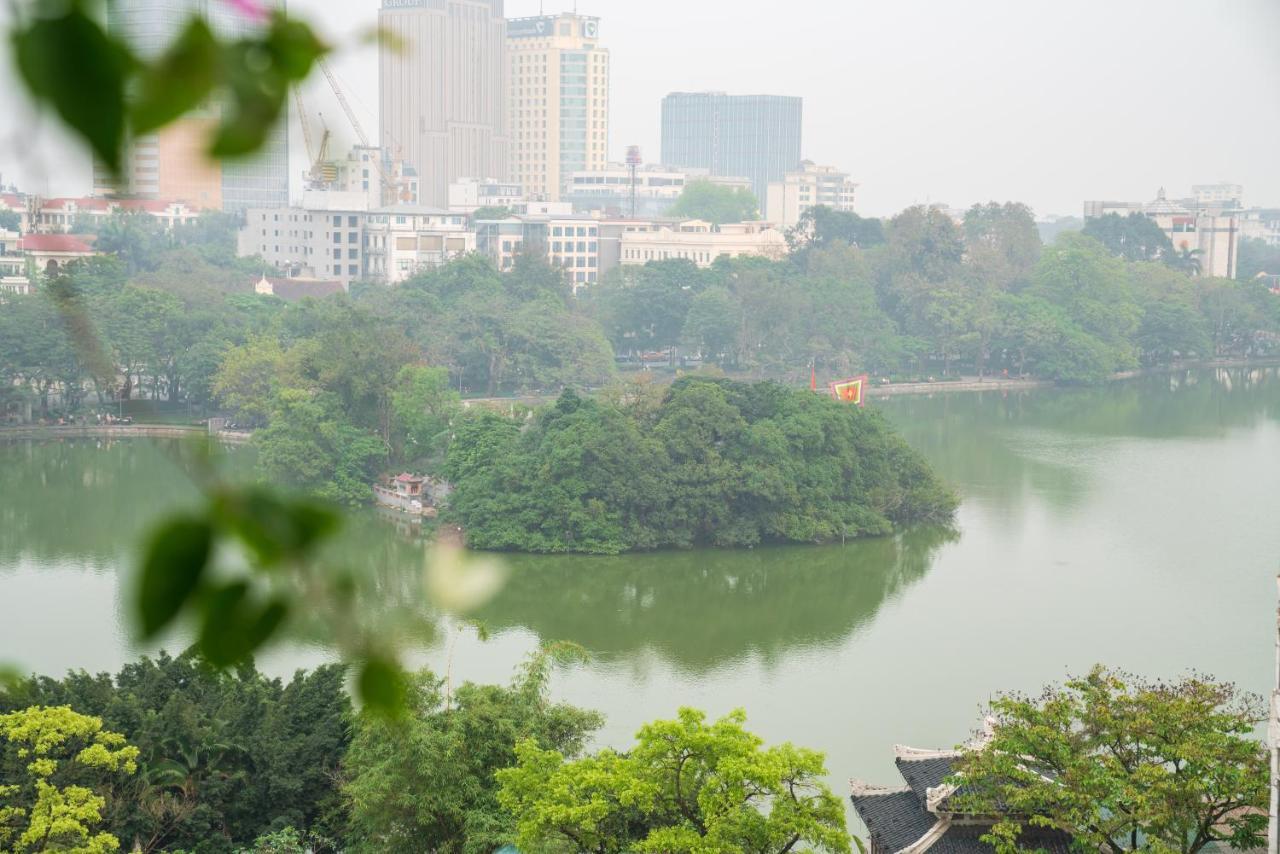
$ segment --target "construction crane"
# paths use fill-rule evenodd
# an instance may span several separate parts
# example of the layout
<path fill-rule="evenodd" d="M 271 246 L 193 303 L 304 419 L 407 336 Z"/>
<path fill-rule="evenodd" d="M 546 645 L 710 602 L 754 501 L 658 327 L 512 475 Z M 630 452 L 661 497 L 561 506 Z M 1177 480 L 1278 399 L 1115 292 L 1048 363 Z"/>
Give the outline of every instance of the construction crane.
<path fill-rule="evenodd" d="M 363 149 L 372 148 L 365 132 L 341 88 L 334 74 L 324 59 L 320 58 L 316 61 L 334 93 Z M 382 150 L 379 148 L 373 162 L 384 192 L 384 197 L 388 196 L 395 201 L 402 201 L 400 183 L 384 169 Z"/>
<path fill-rule="evenodd" d="M 306 176 L 308 188 L 321 189 L 336 180 L 336 168 L 327 162 L 328 146 L 331 134 L 324 121 L 322 113 L 320 116 L 323 132 L 317 149 L 312 130 L 308 119 L 299 86 L 293 86 L 293 93 L 310 166 Z"/>

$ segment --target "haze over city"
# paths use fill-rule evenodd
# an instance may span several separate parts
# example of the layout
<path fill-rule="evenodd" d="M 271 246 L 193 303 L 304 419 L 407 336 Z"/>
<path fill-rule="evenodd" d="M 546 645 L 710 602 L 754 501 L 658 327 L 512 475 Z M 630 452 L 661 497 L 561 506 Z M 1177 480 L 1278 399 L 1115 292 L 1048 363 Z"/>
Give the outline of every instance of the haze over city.
<path fill-rule="evenodd" d="M 0 9 L 0 224 L 0 851 L 268 854 L 619 854 L 634 852 L 873 854 L 1280 854 L 1280 88 L 1280 0 L 792 0 L 11 0 Z"/>
<path fill-rule="evenodd" d="M 601 43 L 612 51 L 609 159 L 620 161 L 628 145 L 638 144 L 648 162 L 659 159 L 660 99 L 670 91 L 722 90 L 731 93 L 798 95 L 804 98 L 804 157 L 843 168 L 860 185 L 856 208 L 863 214 L 887 215 L 915 203 L 937 202 L 962 207 L 994 199 L 1024 201 L 1041 215 L 1080 215 L 1081 200 L 1094 198 L 1152 199 L 1160 185 L 1181 193 L 1192 184 L 1228 181 L 1244 185 L 1248 204 L 1280 204 L 1276 140 L 1280 138 L 1280 99 L 1269 95 L 1280 82 L 1280 2 L 1244 0 L 1207 6 L 1194 0 L 1084 0 L 1072 4 L 991 0 L 963 3 L 806 1 L 779 3 L 580 0 L 578 12 L 601 17 Z M 356 42 L 377 24 L 377 0 L 295 0 L 290 7 L 342 47 L 331 64 L 350 90 L 354 107 L 372 133 L 377 133 L 377 49 Z M 88 168 L 48 170 L 50 131 L 32 148 L 22 111 L 6 111 L 0 119 L 2 177 L 55 194 L 80 194 L 88 188 Z M 305 92 L 342 138 L 345 125 L 324 81 L 311 80 Z M 572 1 L 506 0 L 508 17 L 573 10 Z M 307 162 L 296 131 L 291 146 L 298 165 Z M 15 163 L 15 147 L 27 149 L 27 158 Z M 13 91 L 7 60 L 2 81 Z"/>

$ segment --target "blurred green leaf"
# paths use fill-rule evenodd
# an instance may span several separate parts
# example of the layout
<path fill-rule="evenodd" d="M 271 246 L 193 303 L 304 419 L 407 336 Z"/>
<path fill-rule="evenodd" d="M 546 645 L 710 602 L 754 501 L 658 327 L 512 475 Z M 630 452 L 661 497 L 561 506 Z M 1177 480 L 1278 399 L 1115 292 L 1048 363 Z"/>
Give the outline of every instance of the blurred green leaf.
<path fill-rule="evenodd" d="M 285 83 L 299 81 L 308 75 L 316 61 L 329 50 L 306 24 L 277 15 L 274 19 L 263 45 L 272 54 L 274 67 Z"/>
<path fill-rule="evenodd" d="M 108 37 L 99 24 L 87 16 L 79 3 L 70 3 L 61 16 L 35 18 L 29 26 L 16 28 L 11 35 L 17 68 L 29 91 L 40 101 L 53 106 L 63 120 L 87 142 L 95 155 L 114 172 L 119 173 L 125 129 L 125 81 L 134 60 L 124 45 Z"/>
<path fill-rule="evenodd" d="M 288 607 L 282 600 L 274 599 L 262 605 L 256 604 L 250 597 L 250 588 L 246 581 L 235 581 L 211 591 L 202 603 L 202 623 L 198 643 L 201 652 L 215 667 L 226 667 L 245 661 L 279 629 L 288 613 Z"/>
<path fill-rule="evenodd" d="M 393 662 L 380 658 L 371 658 L 366 661 L 362 667 L 357 680 L 357 692 L 362 703 L 368 708 L 376 712 L 387 715 L 397 714 L 404 706 L 406 691 L 405 676 L 399 667 Z"/>
<path fill-rule="evenodd" d="M 270 29 L 260 38 L 242 40 L 228 46 L 225 56 L 226 79 L 230 102 L 224 109 L 223 120 L 214 139 L 210 154 L 226 158 L 245 156 L 260 148 L 282 115 L 290 84 L 306 78 L 316 61 L 329 50 L 306 25 L 278 14 L 273 19 Z"/>
<path fill-rule="evenodd" d="M 159 60 L 144 69 L 139 79 L 138 96 L 131 109 L 131 119 L 134 133 L 145 133 L 165 125 L 198 106 L 207 98 L 219 78 L 222 53 L 216 38 L 206 22 L 201 17 L 193 17 L 182 33 Z"/>
<path fill-rule="evenodd" d="M 215 510 L 219 522 L 244 542 L 253 552 L 264 567 L 270 567 L 287 558 L 304 556 L 315 545 L 340 527 L 341 519 L 335 511 L 311 499 L 287 499 L 279 497 L 264 488 L 252 488 L 245 491 L 221 496 Z"/>
<path fill-rule="evenodd" d="M 179 516 L 167 520 L 152 536 L 146 549 L 137 595 L 137 601 L 143 637 L 151 638 L 172 621 L 198 587 L 212 551 L 213 531 L 207 520 L 189 516 Z"/>

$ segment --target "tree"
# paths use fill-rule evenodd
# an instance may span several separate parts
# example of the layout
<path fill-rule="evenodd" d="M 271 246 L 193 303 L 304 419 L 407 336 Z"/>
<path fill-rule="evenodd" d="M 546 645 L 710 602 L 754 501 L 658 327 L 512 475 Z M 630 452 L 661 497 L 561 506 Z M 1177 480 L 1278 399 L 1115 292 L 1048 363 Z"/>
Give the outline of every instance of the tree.
<path fill-rule="evenodd" d="M 749 189 L 738 187 L 732 187 L 701 179 L 688 182 L 676 202 L 668 212 L 669 216 L 703 220 L 716 225 L 724 223 L 736 223 L 757 219 L 759 202 Z"/>
<path fill-rule="evenodd" d="M 1243 281 L 1251 281 L 1261 274 L 1280 275 L 1280 246 L 1273 246 L 1258 238 L 1246 238 L 1239 241 L 1236 279 Z"/>
<path fill-rule="evenodd" d="M 993 735 L 982 748 L 968 751 L 955 765 L 958 809 L 979 814 L 1008 816 L 995 827 L 989 839 L 1002 852 L 1016 851 L 1016 838 L 1024 825 L 1063 830 L 1085 848 L 1114 854 L 1145 849 L 1193 854 L 1216 842 L 1242 850 L 1260 845 L 1265 834 L 1269 776 L 1267 750 L 1252 734 L 1266 715 L 1259 699 L 1240 694 L 1233 686 L 1194 676 L 1171 682 L 1144 682 L 1097 666 L 1086 676 L 1046 690 L 1040 698 L 1007 695 L 993 702 Z"/>
<path fill-rule="evenodd" d="M 313 392 L 298 388 L 284 388 L 274 396 L 268 427 L 254 433 L 253 443 L 258 453 L 258 466 L 263 477 L 274 483 L 300 489 L 329 500 L 355 506 L 367 502 L 378 473 L 387 460 L 388 447 L 378 438 L 350 423 L 337 397 L 329 392 Z"/>
<path fill-rule="evenodd" d="M 125 665 L 116 675 L 70 672 L 62 678 L 33 677 L 0 694 L 0 712 L 34 704 L 68 706 L 101 719 L 105 728 L 121 733 L 137 751 L 137 773 L 127 778 L 116 776 L 105 791 L 104 830 L 123 841 L 124 847 L 148 853 L 186 849 L 215 854 L 226 854 L 274 829 L 286 826 L 336 839 L 345 832 L 345 815 L 336 780 L 340 761 L 350 741 L 350 706 L 343 667 L 330 665 L 295 674 L 286 682 L 267 678 L 250 666 L 220 672 L 192 653 L 173 658 L 163 653 Z"/>
<path fill-rule="evenodd" d="M 1007 290 L 1016 285 L 1025 284 L 1041 253 L 1042 246 L 1037 226 L 1030 208 L 1023 204 L 1010 202 L 1003 204 L 991 202 L 985 205 L 975 205 L 966 212 L 963 225 L 968 265 L 978 280 L 999 290 Z"/>
<path fill-rule="evenodd" d="M 483 206 L 478 208 L 470 215 L 473 222 L 478 221 L 507 219 L 513 215 L 513 211 L 509 208 L 504 206 Z"/>
<path fill-rule="evenodd" d="M 451 693 L 445 681 L 426 671 L 412 680 L 406 718 L 394 722 L 368 712 L 357 717 L 354 740 L 343 767 L 347 778 L 342 789 L 351 807 L 351 851 L 368 852 L 421 850 L 455 854 L 488 854 L 515 839 L 513 824 L 498 805 L 495 772 L 515 764 L 517 744 L 525 739 L 572 756 L 581 750 L 589 734 L 603 723 L 598 714 L 547 700 L 547 681 L 552 664 L 567 652 L 556 647 L 536 653 L 509 687 L 464 684 Z"/>
<path fill-rule="evenodd" d="M 1135 212 L 1123 217 L 1115 213 L 1089 219 L 1082 232 L 1086 237 L 1093 238 L 1103 245 L 1108 252 L 1129 261 L 1151 261 L 1166 257 L 1174 251 L 1170 240 L 1154 221 L 1143 214 Z"/>
<path fill-rule="evenodd" d="M 518 745 L 516 767 L 497 771 L 500 803 L 514 816 L 520 845 L 530 850 L 554 850 L 588 854 L 611 854 L 625 852 L 751 852 L 785 854 L 800 846 L 809 851 L 850 852 L 843 805 L 821 780 L 826 771 L 822 754 L 787 744 L 765 748 L 761 739 L 745 729 L 746 716 L 740 709 L 711 724 L 699 710 L 681 708 L 676 719 L 645 724 L 637 734 L 635 748 L 623 755 L 610 750 L 572 762 L 561 753 L 527 740 Z"/>
<path fill-rule="evenodd" d="M 130 274 L 152 269 L 158 262 L 160 253 L 169 243 L 169 238 L 164 232 L 164 228 L 155 217 L 140 211 L 116 211 L 100 225 L 95 246 L 98 250 L 113 254 L 121 260 Z"/>
<path fill-rule="evenodd" d="M 862 217 L 850 211 L 840 211 L 825 205 L 815 205 L 804 210 L 797 225 L 789 231 L 787 236 L 789 247 L 793 254 L 802 254 L 806 249 L 821 247 L 836 241 L 842 241 L 850 245 L 865 248 L 884 243 L 885 237 L 882 223 L 879 219 Z"/>
<path fill-rule="evenodd" d="M 1184 244 L 1164 257 L 1165 263 L 1171 268 L 1183 273 L 1194 276 L 1200 275 L 1202 263 L 1201 258 L 1203 254 L 1202 250 L 1189 248 Z"/>
<path fill-rule="evenodd" d="M 0 846 L 12 852 L 75 851 L 84 854 L 101 854 L 119 849 L 119 839 L 97 828 L 102 822 L 106 799 L 100 792 L 114 775 L 135 773 L 138 749 L 127 744 L 123 735 L 104 730 L 101 719 L 77 713 L 69 707 L 32 707 L 0 716 L 0 767 L 3 771 L 0 787 Z"/>
<path fill-rule="evenodd" d="M 459 409 L 459 395 L 450 385 L 447 369 L 420 365 L 407 365 L 398 372 L 392 395 L 392 405 L 395 421 L 395 437 L 405 459 L 435 456 L 443 451 L 449 425 Z"/>
<path fill-rule="evenodd" d="M 701 353 L 704 361 L 721 363 L 731 361 L 735 348 L 736 334 L 741 324 L 741 308 L 730 291 L 722 286 L 713 286 L 693 297 L 685 317 L 682 333 L 682 339 Z"/>
<path fill-rule="evenodd" d="M 236 412 L 238 418 L 249 424 L 259 425 L 265 423 L 272 407 L 275 393 L 282 381 L 286 363 L 284 352 L 275 337 L 261 336 L 225 353 L 214 379 L 213 393 L 223 404 Z"/>
<path fill-rule="evenodd" d="M 450 446 L 444 472 L 455 487 L 447 514 L 464 528 L 470 546 L 494 550 L 603 553 L 694 545 L 751 546 L 764 542 L 817 542 L 888 533 L 906 521 L 949 521 L 956 501 L 922 461 L 876 414 L 774 383 L 746 384 L 698 376 L 681 378 L 668 389 L 656 409 L 565 393 L 554 405 L 542 408 L 525 428 L 492 416 L 464 420 Z"/>
<path fill-rule="evenodd" d="M 1193 306 L 1180 302 L 1153 302 L 1146 306 L 1135 339 L 1146 364 L 1167 364 L 1177 357 L 1206 356 L 1211 355 L 1212 347 L 1206 318 Z"/>

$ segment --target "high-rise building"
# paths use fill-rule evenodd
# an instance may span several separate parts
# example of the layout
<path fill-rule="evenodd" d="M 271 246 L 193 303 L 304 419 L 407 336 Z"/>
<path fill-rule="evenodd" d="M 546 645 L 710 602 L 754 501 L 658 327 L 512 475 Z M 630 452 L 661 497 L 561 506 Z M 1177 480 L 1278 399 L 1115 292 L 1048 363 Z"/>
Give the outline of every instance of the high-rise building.
<path fill-rule="evenodd" d="M 383 0 L 378 22 L 385 36 L 380 47 L 380 102 L 381 142 L 396 158 L 405 160 L 418 171 L 420 202 L 442 208 L 448 205 L 448 186 L 461 177 L 487 176 L 505 181 L 509 164 L 505 52 L 506 30 L 503 0 Z"/>
<path fill-rule="evenodd" d="M 215 106 L 195 110 L 160 131 L 134 139 L 125 153 L 122 180 L 118 180 L 99 164 L 94 167 L 95 192 L 179 200 L 193 206 L 239 212 L 248 207 L 282 207 L 288 204 L 289 186 L 287 105 L 280 121 L 271 130 L 263 147 L 253 157 L 219 163 L 208 158 L 204 151 L 210 133 L 219 119 Z M 142 57 L 154 57 L 165 50 L 193 14 L 202 14 L 220 36 L 233 37 L 248 33 L 259 25 L 232 4 L 207 0 L 117 0 L 108 6 L 107 29 L 125 38 Z"/>
<path fill-rule="evenodd" d="M 575 171 L 602 169 L 607 161 L 609 109 L 609 50 L 599 47 L 599 19 L 567 13 L 559 15 L 512 19 L 507 22 L 508 67 L 510 84 L 508 103 L 511 135 L 511 179 L 522 184 L 529 198 L 558 201 L 569 177 Z"/>
<path fill-rule="evenodd" d="M 735 96 L 717 92 L 671 93 L 662 102 L 662 162 L 669 166 L 706 168 L 713 176 L 745 176 L 750 180 L 754 194 L 763 204 L 769 182 L 781 180 L 787 171 L 796 169 L 801 161 L 802 99 L 798 97 L 763 95 Z"/>

